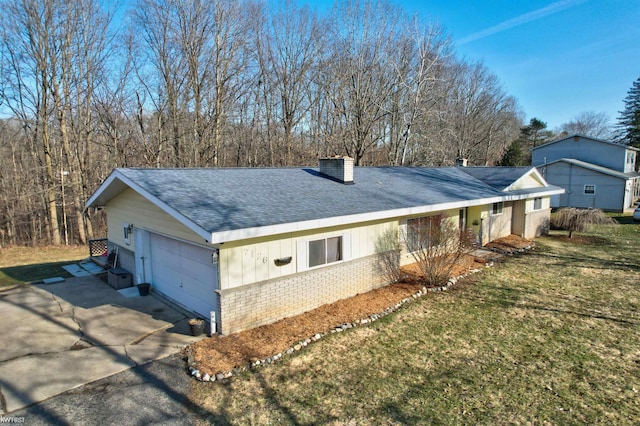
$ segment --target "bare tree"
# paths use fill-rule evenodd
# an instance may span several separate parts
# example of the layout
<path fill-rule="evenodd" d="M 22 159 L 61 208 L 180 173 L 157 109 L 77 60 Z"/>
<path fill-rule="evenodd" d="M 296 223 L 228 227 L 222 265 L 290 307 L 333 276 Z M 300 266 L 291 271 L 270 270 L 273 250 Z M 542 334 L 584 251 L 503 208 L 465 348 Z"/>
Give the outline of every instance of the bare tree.
<path fill-rule="evenodd" d="M 179 3 L 175 0 L 140 0 L 135 8 L 133 22 L 140 34 L 139 51 L 133 56 L 139 77 L 139 82 L 148 94 L 158 115 L 158 123 L 156 137 L 160 144 L 165 136 L 170 142 L 173 153 L 173 165 L 177 167 L 185 166 L 187 161 L 184 152 L 183 129 L 181 125 L 181 113 L 184 109 L 186 73 L 187 67 L 180 49 L 176 8 Z M 153 72 L 148 69 L 149 63 L 153 68 Z"/>
<path fill-rule="evenodd" d="M 561 125 L 559 129 L 555 132 L 566 136 L 578 134 L 601 139 L 609 139 L 613 137 L 613 128 L 609 116 L 604 112 L 585 111 L 580 113 L 570 121 Z"/>
<path fill-rule="evenodd" d="M 51 107 L 54 75 L 53 69 L 55 64 L 52 60 L 56 53 L 52 42 L 58 24 L 53 4 L 27 0 L 4 1 L 1 5 L 3 11 L 2 20 L 3 63 L 8 82 L 3 92 L 5 103 L 17 117 L 21 119 L 25 133 L 32 138 L 35 145 L 40 145 L 45 199 L 47 210 L 50 241 L 54 244 L 61 244 L 60 226 L 58 217 L 56 180 L 55 151 L 52 140 L 52 123 L 53 111 Z"/>
<path fill-rule="evenodd" d="M 328 142 L 336 152 L 344 151 L 353 158 L 356 165 L 360 165 L 365 154 L 377 145 L 384 143 L 384 124 L 389 108 L 385 104 L 396 89 L 393 63 L 389 60 L 400 47 L 396 41 L 402 42 L 399 22 L 403 22 L 404 14 L 389 2 L 364 2 L 352 0 L 346 0 L 336 4 L 333 17 L 334 26 L 331 31 L 331 49 L 323 67 L 327 70 L 329 82 L 326 88 L 332 110 L 333 118 L 337 124 Z"/>
<path fill-rule="evenodd" d="M 0 222 L 0 236 L 11 242 L 81 242 L 91 237 L 95 224 L 101 233 L 104 222 L 99 214 L 94 225 L 82 210 L 86 199 L 114 167 L 268 166 L 314 164 L 318 156 L 349 154 L 361 165 L 451 165 L 456 156 L 466 156 L 474 164 L 494 164 L 517 134 L 521 114 L 515 100 L 504 92 L 496 77 L 480 64 L 470 64 L 455 57 L 444 28 L 411 19 L 399 6 L 388 0 L 340 0 L 324 17 L 296 0 L 191 0 L 137 0 L 123 5 L 121 33 L 113 22 L 115 9 L 101 0 L 0 0 L 4 12 L 0 19 L 0 109 L 4 119 L 0 131 L 0 155 L 7 160 L 0 166 L 0 212 L 6 219 Z"/>
<path fill-rule="evenodd" d="M 436 25 L 430 25 L 424 29 L 419 25 L 418 20 L 414 19 L 414 29 L 409 32 L 403 49 L 396 49 L 396 55 L 394 56 L 398 90 L 391 98 L 392 102 L 391 106 L 392 110 L 390 127 L 390 163 L 396 165 L 404 165 L 408 163 L 409 151 L 413 150 L 412 145 L 415 125 L 423 121 L 433 110 L 438 103 L 438 88 L 445 77 L 444 72 L 446 62 L 452 53 L 449 39 L 442 28 Z"/>
<path fill-rule="evenodd" d="M 314 83 L 314 74 L 323 52 L 322 28 L 316 15 L 306 7 L 299 8 L 293 0 L 284 0 L 276 4 L 277 8 L 261 9 L 265 15 L 261 29 L 256 37 L 254 50 L 260 69 L 259 81 L 265 102 L 270 104 L 267 108 L 274 112 L 273 117 L 281 126 L 285 154 L 283 164 L 293 165 L 293 131 L 305 117 L 309 120 L 308 114 L 312 105 L 316 100 L 314 96 L 318 93 L 308 88 Z"/>

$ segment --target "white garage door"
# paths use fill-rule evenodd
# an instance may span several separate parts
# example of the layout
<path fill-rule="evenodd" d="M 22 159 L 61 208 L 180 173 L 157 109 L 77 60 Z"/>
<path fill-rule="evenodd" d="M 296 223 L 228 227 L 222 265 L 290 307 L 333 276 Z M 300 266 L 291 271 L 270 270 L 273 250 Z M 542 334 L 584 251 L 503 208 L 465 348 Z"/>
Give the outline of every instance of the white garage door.
<path fill-rule="evenodd" d="M 152 283 L 155 289 L 189 309 L 208 319 L 211 311 L 217 311 L 217 295 L 215 291 L 218 287 L 218 280 L 217 265 L 212 262 L 213 247 L 210 249 L 187 243 L 155 234 L 150 234 L 151 265 Z M 220 313 L 216 312 L 216 316 L 218 319 Z"/>

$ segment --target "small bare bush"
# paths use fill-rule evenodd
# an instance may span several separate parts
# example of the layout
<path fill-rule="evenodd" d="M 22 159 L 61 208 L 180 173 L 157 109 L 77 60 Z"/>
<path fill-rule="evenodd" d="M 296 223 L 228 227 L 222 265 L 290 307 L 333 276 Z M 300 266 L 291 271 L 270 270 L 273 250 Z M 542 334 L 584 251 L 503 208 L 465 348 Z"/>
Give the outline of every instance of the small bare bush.
<path fill-rule="evenodd" d="M 552 219 L 552 226 L 557 229 L 565 230 L 569 232 L 568 238 L 572 238 L 573 232 L 585 232 L 589 230 L 592 225 L 614 225 L 618 223 L 612 218 L 606 215 L 601 209 L 596 209 L 562 208 L 564 209 L 559 210 Z"/>
<path fill-rule="evenodd" d="M 402 278 L 402 274 L 400 270 L 400 245 L 398 231 L 395 229 L 389 229 L 376 240 L 375 245 L 375 249 L 379 259 L 378 266 L 378 271 L 390 282 L 397 282 Z"/>
<path fill-rule="evenodd" d="M 473 250 L 475 246 L 475 238 L 472 232 L 465 230 L 460 230 L 457 223 L 443 214 L 425 217 L 409 220 L 404 238 L 408 250 L 412 255 L 418 266 L 425 277 L 426 282 L 431 285 L 441 284 L 449 279 L 455 266 L 462 258 Z"/>

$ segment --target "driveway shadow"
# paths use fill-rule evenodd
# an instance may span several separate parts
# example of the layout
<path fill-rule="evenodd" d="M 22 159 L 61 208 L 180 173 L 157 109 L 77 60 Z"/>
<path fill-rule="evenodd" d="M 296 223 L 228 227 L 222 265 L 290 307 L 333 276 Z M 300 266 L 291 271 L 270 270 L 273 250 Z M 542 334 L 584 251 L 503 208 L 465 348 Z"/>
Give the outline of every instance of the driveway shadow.
<path fill-rule="evenodd" d="M 185 345 L 198 339 L 188 334 L 187 314 L 154 296 L 126 298 L 96 277 L 76 277 L 61 283 L 24 286 L 4 292 L 0 298 L 0 309 L 8 318 L 0 324 L 0 333 L 6 346 L 0 361 L 0 394 L 1 412 L 8 413 L 82 385 L 178 352 Z M 168 383 L 164 389 L 171 395 L 171 387 Z M 184 400 L 185 395 L 176 395 L 177 399 Z"/>

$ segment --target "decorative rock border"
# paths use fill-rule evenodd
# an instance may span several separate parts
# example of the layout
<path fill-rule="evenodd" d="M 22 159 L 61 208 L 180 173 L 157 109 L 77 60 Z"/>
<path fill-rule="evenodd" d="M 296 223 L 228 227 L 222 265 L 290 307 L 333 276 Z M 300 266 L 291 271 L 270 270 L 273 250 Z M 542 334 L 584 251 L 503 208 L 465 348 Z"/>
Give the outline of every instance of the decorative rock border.
<path fill-rule="evenodd" d="M 535 244 L 532 240 L 531 244 L 528 245 L 522 248 L 515 248 L 515 247 L 511 250 L 502 249 L 494 247 L 484 247 L 491 251 L 500 254 L 508 256 L 511 256 L 516 254 L 520 254 L 530 250 L 535 247 Z"/>
<path fill-rule="evenodd" d="M 412 295 L 403 299 L 398 303 L 390 307 L 379 313 L 373 314 L 365 318 L 349 323 L 345 323 L 338 326 L 325 333 L 318 333 L 311 337 L 300 341 L 284 351 L 264 359 L 251 361 L 249 365 L 238 367 L 226 372 L 214 374 L 203 372 L 196 368 L 196 363 L 193 359 L 193 353 L 190 347 L 187 350 L 187 362 L 190 375 L 197 380 L 204 382 L 210 382 L 221 381 L 232 377 L 250 369 L 254 369 L 269 365 L 279 361 L 284 357 L 292 354 L 303 349 L 310 344 L 319 340 L 328 335 L 342 332 L 348 329 L 368 324 L 376 321 L 398 310 L 405 305 L 431 292 L 446 291 L 464 277 L 480 272 L 483 269 L 473 269 L 459 276 L 450 278 L 445 285 L 436 287 L 424 287 L 420 290 Z M 494 262 L 488 262 L 482 267 L 486 268 L 494 266 Z M 523 253 L 527 249 L 521 249 Z"/>

